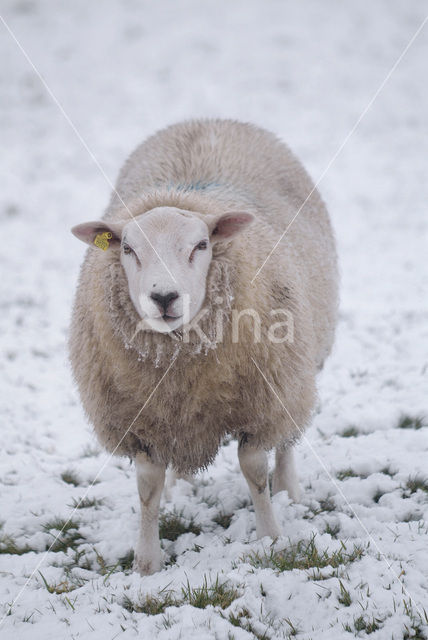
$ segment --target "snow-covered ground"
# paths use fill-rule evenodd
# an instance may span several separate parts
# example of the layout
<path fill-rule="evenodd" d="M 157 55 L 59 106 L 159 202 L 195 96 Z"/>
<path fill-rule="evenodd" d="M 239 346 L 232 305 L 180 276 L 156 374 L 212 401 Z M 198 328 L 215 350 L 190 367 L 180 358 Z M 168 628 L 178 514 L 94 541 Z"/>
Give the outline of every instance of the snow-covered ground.
<path fill-rule="evenodd" d="M 163 509 L 163 534 L 173 511 L 187 530 L 174 541 L 163 538 L 166 566 L 158 575 L 142 578 L 129 572 L 129 554 L 137 532 L 138 506 L 133 469 L 125 459 L 111 459 L 98 449 L 72 386 L 65 345 L 73 291 L 85 247 L 68 233 L 72 224 L 99 217 L 110 195 L 107 181 L 5 27 L 1 25 L 0 122 L 2 139 L 0 207 L 1 225 L 1 326 L 0 579 L 0 637 L 17 639 L 92 638 L 229 639 L 294 637 L 333 640 L 369 635 L 373 639 L 427 638 L 428 566 L 428 429 L 419 418 L 428 414 L 427 386 L 428 370 L 427 243 L 428 23 L 422 29 L 319 185 L 330 210 L 337 235 L 342 274 L 341 313 L 335 350 L 319 380 L 321 410 L 297 450 L 303 493 L 302 504 L 291 504 L 284 493 L 275 497 L 274 506 L 286 536 L 270 548 L 270 540 L 255 541 L 254 517 L 232 443 L 222 449 L 214 466 L 199 476 L 194 489 L 182 480 Z M 147 135 L 168 123 L 195 116 L 221 116 L 253 121 L 276 132 L 294 149 L 316 181 L 321 175 L 428 13 L 426 2 L 284 2 L 280 0 L 117 2 L 2 0 L 3 17 L 111 181 L 131 149 Z M 218 596 L 217 578 L 226 593 L 224 602 L 199 608 L 193 596 Z M 137 610 L 148 606 L 147 594 L 159 594 L 156 603 L 173 604 L 155 616 Z M 44 552 L 69 516 L 72 526 L 49 553 Z M 73 513 L 73 503 L 87 493 L 87 501 Z"/>

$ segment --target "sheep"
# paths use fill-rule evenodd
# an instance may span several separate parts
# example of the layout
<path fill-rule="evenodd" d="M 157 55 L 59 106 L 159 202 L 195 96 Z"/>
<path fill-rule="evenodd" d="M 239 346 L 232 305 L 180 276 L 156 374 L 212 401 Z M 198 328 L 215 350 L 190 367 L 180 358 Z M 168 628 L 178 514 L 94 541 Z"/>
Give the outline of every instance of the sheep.
<path fill-rule="evenodd" d="M 326 208 L 302 165 L 275 135 L 254 125 L 231 120 L 206 119 L 181 122 L 159 131 L 137 147 L 123 166 L 103 219 L 79 224 L 71 232 L 89 245 L 81 270 L 72 315 L 69 346 L 72 368 L 85 411 L 102 445 L 109 451 L 135 460 L 142 521 L 135 549 L 134 569 L 146 576 L 162 567 L 157 517 L 167 466 L 179 475 L 193 474 L 212 463 L 225 436 L 238 440 L 238 459 L 254 503 L 257 537 L 281 535 L 272 507 L 268 482 L 268 450 L 277 449 L 272 492 L 287 490 L 291 499 L 299 500 L 299 489 L 292 449 L 310 421 L 316 399 L 315 377 L 332 347 L 336 321 L 338 280 L 335 241 Z"/>

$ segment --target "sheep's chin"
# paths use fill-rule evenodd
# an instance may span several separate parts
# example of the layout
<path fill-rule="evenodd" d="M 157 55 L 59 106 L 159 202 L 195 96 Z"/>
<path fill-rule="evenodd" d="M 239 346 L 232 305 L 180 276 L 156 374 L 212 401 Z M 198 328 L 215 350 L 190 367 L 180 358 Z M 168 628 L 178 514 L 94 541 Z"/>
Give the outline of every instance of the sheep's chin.
<path fill-rule="evenodd" d="M 153 318 L 145 317 L 144 320 L 145 325 L 151 330 L 160 333 L 169 333 L 181 327 L 182 325 L 182 318 L 180 317 L 173 320 L 165 320 L 161 318 Z"/>

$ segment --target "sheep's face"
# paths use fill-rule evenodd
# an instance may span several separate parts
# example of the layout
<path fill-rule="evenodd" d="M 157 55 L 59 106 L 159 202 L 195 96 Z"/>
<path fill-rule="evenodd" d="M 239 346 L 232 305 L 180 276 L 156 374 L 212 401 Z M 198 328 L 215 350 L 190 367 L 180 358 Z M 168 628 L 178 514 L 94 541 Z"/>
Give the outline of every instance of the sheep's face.
<path fill-rule="evenodd" d="M 193 318 L 202 306 L 205 295 L 205 285 L 212 254 L 209 229 L 206 223 L 200 218 L 178 209 L 165 207 L 155 209 L 134 219 L 126 224 L 122 232 L 121 262 L 127 275 L 130 296 L 138 313 L 153 330 L 161 332 L 172 331 Z"/>
<path fill-rule="evenodd" d="M 121 223 L 92 222 L 79 225 L 71 230 L 75 235 L 89 244 L 97 243 L 96 239 L 102 236 L 110 243 L 120 245 L 120 260 L 127 277 L 130 297 L 138 313 L 149 329 L 162 333 L 171 332 L 190 322 L 202 307 L 206 293 L 206 282 L 212 256 L 212 245 L 218 241 L 230 239 L 245 228 L 254 219 L 250 213 L 234 212 L 216 216 L 203 215 L 171 207 L 160 207 Z"/>

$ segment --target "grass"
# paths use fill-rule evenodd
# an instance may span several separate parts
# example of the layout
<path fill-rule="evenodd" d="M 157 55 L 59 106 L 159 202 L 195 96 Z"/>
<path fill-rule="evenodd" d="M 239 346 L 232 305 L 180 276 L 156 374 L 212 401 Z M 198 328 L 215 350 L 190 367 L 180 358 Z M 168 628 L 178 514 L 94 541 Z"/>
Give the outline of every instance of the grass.
<path fill-rule="evenodd" d="M 273 550 L 262 552 L 253 552 L 243 558 L 243 561 L 249 562 L 254 568 L 271 568 L 280 572 L 287 571 L 291 571 L 295 569 L 302 570 L 318 569 L 330 566 L 337 569 L 340 565 L 345 565 L 359 559 L 363 556 L 364 552 L 362 548 L 356 545 L 351 552 L 347 551 L 343 542 L 340 549 L 331 552 L 327 549 L 321 551 L 316 547 L 315 540 L 315 534 L 308 540 L 300 540 L 299 542 L 292 544 L 286 549 L 279 551 Z"/>
<path fill-rule="evenodd" d="M 428 421 L 426 416 L 420 415 L 412 416 L 403 414 L 399 419 L 397 424 L 397 428 L 402 429 L 411 429 L 418 430 L 424 427 L 428 426 Z M 340 435 L 343 437 L 355 437 L 361 434 L 360 432 L 355 426 L 351 425 L 338 435 Z"/>
<path fill-rule="evenodd" d="M 109 563 L 95 547 L 91 547 L 91 549 L 95 555 L 96 563 L 94 563 L 91 555 L 91 559 L 88 559 L 87 550 L 77 549 L 75 550 L 71 564 L 64 569 L 69 571 L 72 568 L 77 567 L 92 571 L 95 571 L 106 578 L 108 578 L 111 574 L 119 572 L 130 572 L 133 566 L 134 552 L 132 549 L 112 563 Z"/>
<path fill-rule="evenodd" d="M 131 571 L 133 564 L 134 556 L 134 552 L 131 548 L 125 555 L 120 557 L 115 563 L 109 564 L 105 559 L 102 554 L 98 552 L 94 546 L 94 548 L 96 559 L 98 565 L 97 572 L 106 577 L 107 578 L 112 574 L 120 571 L 127 572 Z"/>
<path fill-rule="evenodd" d="M 0 538 L 0 554 L 22 555 L 31 551 L 34 551 L 27 544 L 23 545 L 19 545 L 11 535 L 2 535 Z"/>
<path fill-rule="evenodd" d="M 70 484 L 77 487 L 78 486 L 82 484 L 81 480 L 80 479 L 74 470 L 70 469 L 68 469 L 61 473 L 61 478 L 65 483 Z"/>
<path fill-rule="evenodd" d="M 78 545 L 85 541 L 79 530 L 79 523 L 73 519 L 67 520 L 60 518 L 54 518 L 43 525 L 44 531 L 50 534 L 54 540 L 53 544 L 47 544 L 46 549 L 55 552 L 67 552 L 68 548 L 77 551 Z M 0 554 L 22 555 L 31 551 L 40 552 L 40 549 L 33 549 L 27 544 L 23 545 L 19 545 L 11 535 L 4 535 L 0 537 Z"/>
<path fill-rule="evenodd" d="M 137 602 L 133 600 L 127 595 L 125 595 L 121 605 L 129 612 L 143 613 L 147 615 L 156 615 L 164 613 L 167 608 L 173 606 L 180 606 L 180 603 L 172 591 L 160 590 L 157 595 L 147 594 L 139 599 Z"/>
<path fill-rule="evenodd" d="M 422 629 L 419 625 L 415 626 L 412 626 L 410 632 L 407 628 L 403 636 L 403 640 L 427 640 L 428 636 L 424 634 L 424 633 Z M 412 635 L 409 635 L 411 631 Z"/>
<path fill-rule="evenodd" d="M 87 556 L 86 551 L 77 548 L 74 552 L 72 560 L 70 567 L 75 567 L 82 568 L 88 570 L 92 570 L 93 568 L 91 563 Z"/>
<path fill-rule="evenodd" d="M 290 637 L 298 636 L 297 635 L 299 631 L 297 627 L 293 624 L 289 618 L 285 618 L 284 620 L 286 624 L 290 627 L 290 630 L 287 635 L 288 639 Z"/>
<path fill-rule="evenodd" d="M 397 471 L 395 470 L 390 466 L 384 466 L 380 471 L 381 474 L 387 475 L 390 477 L 392 477 L 396 475 Z"/>
<path fill-rule="evenodd" d="M 424 607 L 422 610 L 423 615 L 421 611 L 415 612 L 411 598 L 406 601 L 404 598 L 403 603 L 405 613 L 409 618 L 411 623 L 410 626 L 404 625 L 404 629 L 403 640 L 428 640 L 428 636 L 422 627 L 428 625 L 428 614 Z"/>
<path fill-rule="evenodd" d="M 24 616 L 22 620 L 25 623 L 32 623 L 31 619 L 35 614 L 37 612 L 33 611 L 32 613 Z"/>
<path fill-rule="evenodd" d="M 54 518 L 43 525 L 43 529 L 48 533 L 53 536 L 54 540 L 52 546 L 49 545 L 51 551 L 56 552 L 65 552 L 69 549 L 76 550 L 79 544 L 85 541 L 79 530 L 79 522 L 72 519 L 67 520 L 59 518 Z"/>
<path fill-rule="evenodd" d="M 342 480 L 353 477 L 359 477 L 357 473 L 356 473 L 351 469 L 350 468 L 337 472 L 336 476 L 338 480 L 342 481 Z"/>
<path fill-rule="evenodd" d="M 355 437 L 359 435 L 360 433 L 356 427 L 355 426 L 351 426 L 346 429 L 340 434 L 342 437 Z"/>
<path fill-rule="evenodd" d="M 425 416 L 416 416 L 402 415 L 398 421 L 397 428 L 404 429 L 413 429 L 418 430 L 426 426 L 428 426 L 428 422 Z"/>
<path fill-rule="evenodd" d="M 406 624 L 404 631 L 403 640 L 428 640 L 428 637 L 423 630 L 421 625 L 415 621 L 409 628 Z"/>
<path fill-rule="evenodd" d="M 338 524 L 333 524 L 327 523 L 324 532 L 332 536 L 330 537 L 336 538 L 340 530 L 340 525 Z"/>
<path fill-rule="evenodd" d="M 350 468 L 348 468 L 337 472 L 336 476 L 338 480 L 342 481 L 346 479 L 351 478 L 357 477 L 362 479 L 366 479 L 368 477 L 367 474 L 362 473 L 358 473 L 354 471 Z M 390 467 L 391 466 L 387 466 L 382 468 L 379 472 L 388 476 L 393 477 L 397 472 Z"/>
<path fill-rule="evenodd" d="M 257 633 L 253 625 L 250 620 L 251 615 L 248 609 L 244 608 L 235 613 L 230 613 L 227 619 L 234 626 L 242 629 L 252 634 L 252 636 L 258 640 L 269 640 L 269 636 L 266 630 L 263 634 Z"/>
<path fill-rule="evenodd" d="M 226 529 L 230 526 L 233 516 L 233 513 L 232 515 L 230 514 L 221 513 L 214 517 L 213 521 L 217 524 Z"/>
<path fill-rule="evenodd" d="M 40 570 L 39 573 L 46 588 L 49 593 L 61 594 L 68 593 L 84 585 L 86 581 L 71 575 L 71 573 L 68 574 L 67 579 L 63 580 L 58 583 L 49 583 L 41 572 Z"/>
<path fill-rule="evenodd" d="M 342 581 L 340 580 L 339 579 L 340 594 L 338 597 L 338 602 L 344 606 L 347 607 L 351 605 L 352 601 L 352 599 L 350 593 L 345 587 Z"/>
<path fill-rule="evenodd" d="M 103 576 L 109 576 L 116 571 L 117 567 L 119 566 L 119 562 L 117 562 L 112 564 L 108 564 L 103 555 L 97 551 L 95 547 L 94 548 L 95 554 L 98 565 L 98 572 Z"/>
<path fill-rule="evenodd" d="M 355 472 L 350 468 L 337 472 L 336 477 L 341 481 L 346 479 L 355 477 L 358 478 L 365 479 L 368 477 L 367 474 Z"/>
<path fill-rule="evenodd" d="M 356 634 L 354 633 L 364 632 L 368 635 L 380 629 L 383 619 L 373 617 L 370 619 L 365 616 L 361 615 L 358 617 L 353 619 L 353 629 L 349 623 L 343 625 L 344 630 Z"/>
<path fill-rule="evenodd" d="M 319 508 L 315 509 L 311 509 L 311 513 L 304 515 L 305 519 L 309 519 L 324 512 L 332 512 L 336 510 L 336 505 L 333 496 L 327 496 L 326 498 L 319 500 Z"/>
<path fill-rule="evenodd" d="M 378 489 L 373 496 L 373 500 L 376 504 L 380 502 L 381 497 L 387 493 L 386 491 L 382 491 L 381 489 Z"/>
<path fill-rule="evenodd" d="M 330 496 L 328 496 L 328 497 L 319 501 L 320 507 L 320 512 L 328 512 L 335 511 L 336 509 L 336 505 L 334 499 Z"/>
<path fill-rule="evenodd" d="M 133 565 L 134 557 L 134 550 L 130 549 L 125 555 L 120 557 L 119 560 L 119 566 L 121 567 L 122 571 L 131 571 Z"/>
<path fill-rule="evenodd" d="M 180 536 L 185 533 L 193 533 L 198 536 L 201 532 L 201 528 L 191 519 L 187 524 L 181 513 L 175 512 L 167 513 L 161 514 L 159 521 L 159 534 L 161 539 L 166 539 L 174 542 Z"/>
<path fill-rule="evenodd" d="M 182 595 L 184 601 L 194 607 L 203 609 L 210 605 L 216 607 L 223 609 L 229 607 L 232 602 L 240 596 L 239 592 L 234 587 L 230 586 L 225 582 L 220 582 L 218 576 L 214 584 L 209 586 L 205 575 L 202 587 L 191 587 L 189 583 L 182 587 Z"/>
<path fill-rule="evenodd" d="M 73 498 L 70 507 L 76 509 L 95 508 L 95 509 L 105 504 L 105 500 L 102 498 L 93 498 L 86 497 L 82 498 Z"/>
<path fill-rule="evenodd" d="M 202 586 L 192 587 L 189 582 L 182 586 L 181 591 L 181 597 L 170 590 L 164 589 L 160 590 L 155 594 L 146 594 L 135 601 L 126 595 L 122 602 L 122 606 L 130 612 L 144 613 L 147 615 L 154 615 L 163 614 L 168 607 L 188 604 L 196 608 L 203 609 L 209 606 L 225 609 L 236 599 L 240 596 L 238 590 L 226 582 L 220 582 L 218 575 L 216 581 L 210 585 L 205 575 Z"/>
<path fill-rule="evenodd" d="M 420 490 L 425 493 L 428 493 L 428 478 L 418 475 L 409 478 L 405 486 L 408 491 L 410 495 Z"/>

